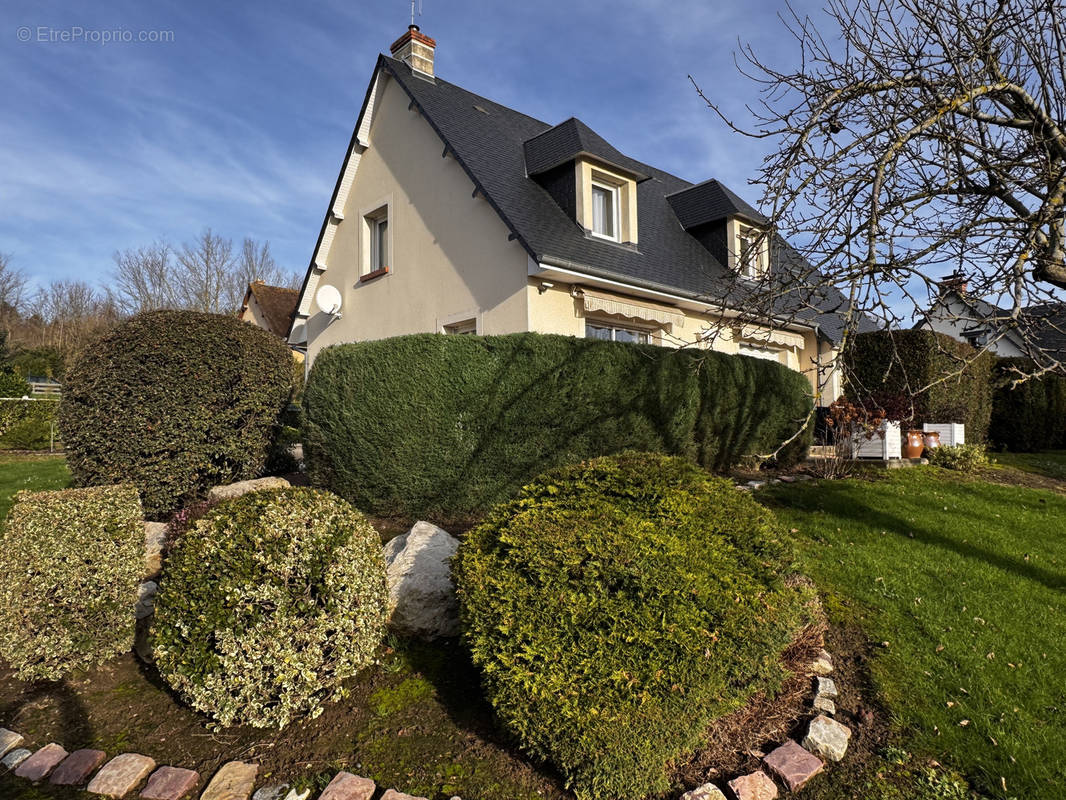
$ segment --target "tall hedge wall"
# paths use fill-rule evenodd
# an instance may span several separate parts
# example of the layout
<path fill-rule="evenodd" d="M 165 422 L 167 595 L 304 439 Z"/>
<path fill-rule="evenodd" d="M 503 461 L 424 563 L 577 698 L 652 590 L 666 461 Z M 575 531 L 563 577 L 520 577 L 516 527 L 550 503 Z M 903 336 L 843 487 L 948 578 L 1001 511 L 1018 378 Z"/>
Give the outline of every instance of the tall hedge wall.
<path fill-rule="evenodd" d="M 1025 358 L 1002 358 L 997 360 L 993 378 L 994 388 L 989 440 L 995 447 L 1016 452 L 1029 452 L 1066 447 L 1066 378 L 1050 374 L 1023 382 L 1012 388 L 1011 384 L 1020 372 L 1024 374 L 1036 369 L 1033 362 Z"/>
<path fill-rule="evenodd" d="M 305 452 L 313 484 L 331 489 L 364 510 L 375 514 L 460 518 L 481 512 L 513 496 L 520 487 L 546 469 L 581 459 L 633 449 L 681 455 L 713 470 L 727 469 L 745 455 L 770 452 L 798 430 L 811 408 L 809 384 L 802 375 L 770 362 L 703 351 L 696 352 L 538 334 L 474 337 L 425 334 L 329 347 L 314 362 L 303 399 Z M 810 434 L 805 432 L 779 458 L 792 463 L 805 454 Z"/>
<path fill-rule="evenodd" d="M 986 353 L 976 357 L 974 348 L 949 336 L 926 330 L 895 330 L 864 333 L 855 336 L 845 354 L 848 398 L 865 403 L 871 401 L 887 406 L 896 397 L 914 398 L 914 424 L 956 422 L 966 424 L 966 441 L 977 443 L 986 439 L 991 411 L 991 370 L 993 357 Z M 968 360 L 973 360 L 960 376 L 938 382 L 929 389 L 915 394 L 917 390 L 955 372 Z"/>
<path fill-rule="evenodd" d="M 157 311 L 138 315 L 117 326 L 87 347 L 67 374 L 58 417 L 70 469 L 78 486 L 130 483 L 138 488 L 147 516 L 160 519 L 214 485 L 256 477 L 262 471 L 278 419 L 292 392 L 292 358 L 286 345 L 275 335 L 232 317 L 188 311 Z"/>

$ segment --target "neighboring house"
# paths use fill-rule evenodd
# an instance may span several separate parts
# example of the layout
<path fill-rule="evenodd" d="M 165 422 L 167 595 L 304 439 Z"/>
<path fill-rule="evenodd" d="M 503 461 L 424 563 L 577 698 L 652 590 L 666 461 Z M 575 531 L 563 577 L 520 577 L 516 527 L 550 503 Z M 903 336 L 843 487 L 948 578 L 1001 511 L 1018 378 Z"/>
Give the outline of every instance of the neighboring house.
<path fill-rule="evenodd" d="M 452 334 L 501 334 L 530 331 L 676 346 L 690 344 L 777 361 L 807 374 L 822 405 L 840 395 L 840 378 L 833 365 L 844 324 L 845 298 L 832 287 L 818 286 L 798 305 L 811 306 L 774 320 L 744 312 L 745 298 L 756 292 L 762 279 L 777 280 L 802 263 L 785 243 L 757 234 L 766 219 L 716 179 L 695 185 L 625 156 L 575 117 L 554 127 L 450 84 L 434 75 L 435 42 L 412 26 L 377 63 L 313 253 L 289 335 L 291 345 L 306 348 L 308 367 L 322 347 L 420 332 Z"/>
<path fill-rule="evenodd" d="M 254 324 L 286 340 L 299 300 L 299 291 L 282 287 L 271 286 L 259 281 L 249 283 L 238 318 Z"/>
<path fill-rule="evenodd" d="M 933 305 L 916 326 L 944 333 L 1001 357 L 1015 357 L 1028 356 L 1044 362 L 1066 362 L 1066 303 L 1043 303 L 1022 308 L 1015 318 L 1010 309 L 999 307 L 970 294 L 965 279 L 957 274 L 941 282 L 941 291 Z"/>

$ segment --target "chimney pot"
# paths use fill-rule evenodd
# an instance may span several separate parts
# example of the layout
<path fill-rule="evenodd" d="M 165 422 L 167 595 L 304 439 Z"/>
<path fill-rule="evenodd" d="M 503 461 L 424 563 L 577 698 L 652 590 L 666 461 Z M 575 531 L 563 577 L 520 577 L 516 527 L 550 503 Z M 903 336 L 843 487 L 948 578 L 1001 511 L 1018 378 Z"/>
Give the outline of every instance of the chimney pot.
<path fill-rule="evenodd" d="M 404 34 L 391 45 L 390 50 L 394 58 L 403 61 L 415 72 L 430 78 L 434 78 L 434 68 L 435 40 L 421 33 L 418 25 L 412 24 Z"/>

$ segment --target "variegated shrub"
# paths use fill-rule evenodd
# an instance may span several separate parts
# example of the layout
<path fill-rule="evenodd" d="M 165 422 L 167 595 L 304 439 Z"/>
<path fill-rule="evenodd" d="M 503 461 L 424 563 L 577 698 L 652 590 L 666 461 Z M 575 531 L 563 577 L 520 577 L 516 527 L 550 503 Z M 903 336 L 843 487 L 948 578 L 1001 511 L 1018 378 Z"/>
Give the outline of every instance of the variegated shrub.
<path fill-rule="evenodd" d="M 325 702 L 344 696 L 343 683 L 371 661 L 384 633 L 386 592 L 385 569 L 379 536 L 359 511 L 332 494 L 303 487 L 252 493 L 214 507 L 180 536 L 169 554 L 158 598 L 152 635 L 157 665 L 166 682 L 196 709 L 209 714 L 223 726 L 241 722 L 260 727 L 282 727 L 298 716 L 318 716 Z"/>
<path fill-rule="evenodd" d="M 137 587 L 144 571 L 144 530 L 138 492 L 129 485 L 39 492 L 19 492 L 0 537 L 0 656 L 12 666 L 22 680 L 58 679 L 77 669 L 89 667 L 130 649 L 134 640 Z"/>

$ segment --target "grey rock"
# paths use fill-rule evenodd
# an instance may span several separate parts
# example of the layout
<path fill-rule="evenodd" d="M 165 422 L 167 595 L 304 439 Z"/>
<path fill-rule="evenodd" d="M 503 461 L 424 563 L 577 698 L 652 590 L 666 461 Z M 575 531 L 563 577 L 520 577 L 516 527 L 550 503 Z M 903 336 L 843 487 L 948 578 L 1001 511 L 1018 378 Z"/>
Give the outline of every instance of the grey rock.
<path fill-rule="evenodd" d="M 145 578 L 155 578 L 161 573 L 163 554 L 167 542 L 168 528 L 167 523 L 151 522 L 145 522 L 145 546 L 146 550 L 145 563 Z"/>
<path fill-rule="evenodd" d="M 282 800 L 290 791 L 290 784 L 283 784 L 264 787 L 257 790 L 252 796 L 252 800 Z"/>
<path fill-rule="evenodd" d="M 816 694 L 830 699 L 838 697 L 838 691 L 835 682 L 830 678 L 820 676 L 816 678 Z"/>
<path fill-rule="evenodd" d="M 821 757 L 833 761 L 840 761 L 845 755 L 851 735 L 850 728 L 824 715 L 820 715 L 810 722 L 807 734 L 802 743 L 803 747 Z"/>
<path fill-rule="evenodd" d="M 0 756 L 3 756 L 23 743 L 24 737 L 17 733 L 4 728 L 0 728 Z"/>
<path fill-rule="evenodd" d="M 822 648 L 810 666 L 811 671 L 816 675 L 823 676 L 827 676 L 831 674 L 833 670 L 833 664 L 830 654 Z"/>
<path fill-rule="evenodd" d="M 766 486 L 766 481 L 752 480 L 747 482 L 747 486 L 754 490 L 760 489 Z"/>
<path fill-rule="evenodd" d="M 217 486 L 208 491 L 208 500 L 214 502 L 233 499 L 251 492 L 275 489 L 289 488 L 291 484 L 283 478 L 277 477 L 266 477 L 253 479 L 222 486 Z"/>
<path fill-rule="evenodd" d="M 822 712 L 831 716 L 835 716 L 836 708 L 834 701 L 822 695 L 816 695 L 813 702 L 813 708 L 818 711 Z"/>
<path fill-rule="evenodd" d="M 140 620 L 153 614 L 155 606 L 155 599 L 158 592 L 158 585 L 153 581 L 147 581 L 140 584 L 138 588 L 138 596 L 135 608 L 136 614 L 136 619 Z"/>
<path fill-rule="evenodd" d="M 389 625 L 393 631 L 402 635 L 431 639 L 457 635 L 459 631 L 458 604 L 451 576 L 450 562 L 458 547 L 458 540 L 439 527 L 419 520 L 408 533 L 393 539 L 385 545 L 384 552 L 387 566 Z"/>
<path fill-rule="evenodd" d="M 24 761 L 32 755 L 32 751 L 25 748 L 19 748 L 9 752 L 0 760 L 0 764 L 8 770 L 12 770 L 19 766 Z"/>
<path fill-rule="evenodd" d="M 727 800 L 724 794 L 714 783 L 706 783 L 682 795 L 680 800 Z"/>

